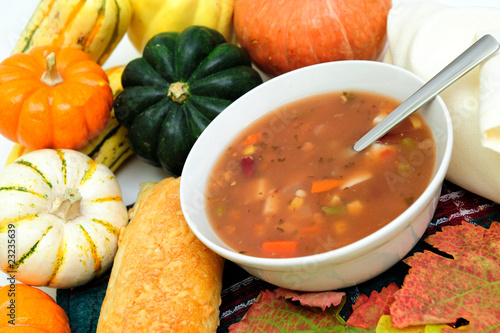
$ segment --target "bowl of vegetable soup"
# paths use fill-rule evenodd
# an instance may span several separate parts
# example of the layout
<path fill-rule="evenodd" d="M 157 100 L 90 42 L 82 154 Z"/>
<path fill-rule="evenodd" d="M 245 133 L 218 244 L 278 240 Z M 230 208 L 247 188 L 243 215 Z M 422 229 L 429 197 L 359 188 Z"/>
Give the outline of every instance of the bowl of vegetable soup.
<path fill-rule="evenodd" d="M 188 224 L 198 238 L 211 249 L 261 279 L 278 286 L 301 291 L 320 291 L 337 289 L 361 283 L 382 273 L 404 257 L 421 238 L 434 214 L 451 156 L 453 136 L 450 116 L 442 99 L 438 97 L 403 121 L 380 139 L 359 153 L 353 149 L 354 143 L 401 103 L 423 85 L 423 80 L 406 70 L 393 65 L 372 61 L 340 61 L 305 67 L 270 79 L 233 102 L 209 125 L 195 143 L 186 161 L 181 177 L 181 205 Z"/>

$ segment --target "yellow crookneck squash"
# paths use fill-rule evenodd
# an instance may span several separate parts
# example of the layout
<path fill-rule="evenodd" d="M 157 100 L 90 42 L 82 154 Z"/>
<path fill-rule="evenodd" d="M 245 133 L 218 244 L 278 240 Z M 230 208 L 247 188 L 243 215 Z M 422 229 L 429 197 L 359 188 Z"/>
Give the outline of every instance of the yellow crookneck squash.
<path fill-rule="evenodd" d="M 27 52 L 33 47 L 49 45 L 61 47 L 69 46 L 79 48 L 89 55 L 91 59 L 101 65 L 105 62 L 127 31 L 131 19 L 132 11 L 131 0 L 41 0 L 21 34 L 14 48 L 12 53 Z"/>
<path fill-rule="evenodd" d="M 132 16 L 128 31 L 128 36 L 131 42 L 137 50 L 141 53 L 149 40 L 155 35 L 162 32 L 181 32 L 191 25 L 196 25 L 205 26 L 217 30 L 224 36 L 227 41 L 231 41 L 233 33 L 232 21 L 234 0 L 132 0 Z"/>
<path fill-rule="evenodd" d="M 0 172 L 0 268 L 7 273 L 14 272 L 18 281 L 35 286 L 47 286 L 57 288 L 69 288 L 84 284 L 107 270 L 112 263 L 117 249 L 117 242 L 120 231 L 128 222 L 128 215 L 126 207 L 122 200 L 121 189 L 115 176 L 106 166 L 97 163 L 81 152 L 70 150 L 41 149 L 29 153 L 19 158 Z"/>

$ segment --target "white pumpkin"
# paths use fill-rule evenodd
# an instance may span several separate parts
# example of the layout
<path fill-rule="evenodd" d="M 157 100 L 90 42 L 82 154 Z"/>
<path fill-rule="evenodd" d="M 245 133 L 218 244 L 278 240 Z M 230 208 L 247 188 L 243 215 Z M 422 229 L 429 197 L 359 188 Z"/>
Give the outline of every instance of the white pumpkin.
<path fill-rule="evenodd" d="M 3 271 L 13 274 L 18 281 L 35 286 L 47 286 L 57 288 L 68 288 L 84 284 L 107 270 L 112 263 L 117 249 L 117 242 L 120 231 L 128 222 L 127 208 L 122 200 L 121 190 L 115 176 L 106 166 L 97 163 L 79 151 L 43 149 L 31 152 L 19 158 L 0 172 L 0 264 Z"/>

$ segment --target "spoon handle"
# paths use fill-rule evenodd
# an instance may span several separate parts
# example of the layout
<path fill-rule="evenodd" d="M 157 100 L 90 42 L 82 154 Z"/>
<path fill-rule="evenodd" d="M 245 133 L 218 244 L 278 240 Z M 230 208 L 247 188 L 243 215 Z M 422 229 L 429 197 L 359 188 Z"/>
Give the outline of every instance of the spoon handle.
<path fill-rule="evenodd" d="M 425 84 L 374 127 L 355 143 L 354 148 L 358 152 L 364 149 L 381 137 L 411 114 L 434 98 L 442 91 L 459 78 L 478 65 L 496 51 L 500 48 L 497 40 L 490 35 L 485 35 L 477 41 Z"/>

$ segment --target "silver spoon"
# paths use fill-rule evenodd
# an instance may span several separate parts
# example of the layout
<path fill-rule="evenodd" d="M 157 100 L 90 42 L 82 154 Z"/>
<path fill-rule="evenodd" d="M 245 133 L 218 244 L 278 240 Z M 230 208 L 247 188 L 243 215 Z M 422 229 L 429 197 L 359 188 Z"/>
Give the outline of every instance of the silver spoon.
<path fill-rule="evenodd" d="M 466 50 L 401 104 L 380 122 L 355 143 L 354 150 L 361 151 L 378 139 L 384 135 L 395 126 L 418 109 L 433 99 L 442 91 L 462 76 L 486 59 L 492 54 L 498 50 L 499 44 L 495 38 L 490 35 L 485 35 Z"/>

